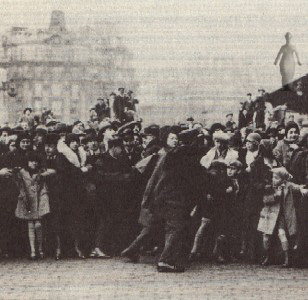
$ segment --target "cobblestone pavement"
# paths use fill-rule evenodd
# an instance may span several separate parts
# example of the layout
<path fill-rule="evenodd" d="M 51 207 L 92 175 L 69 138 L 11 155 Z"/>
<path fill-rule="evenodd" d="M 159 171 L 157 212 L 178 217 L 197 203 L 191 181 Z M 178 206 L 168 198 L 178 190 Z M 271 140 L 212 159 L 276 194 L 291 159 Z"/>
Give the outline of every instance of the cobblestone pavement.
<path fill-rule="evenodd" d="M 0 289 L 0 299 L 134 299 L 260 299 L 290 299 L 295 300 L 308 299 L 308 269 L 282 269 L 276 266 L 266 267 L 237 264 L 223 266 L 212 264 L 194 264 L 185 273 L 175 274 L 157 273 L 153 259 L 147 258 L 140 263 L 136 264 L 128 263 L 119 258 L 108 260 L 89 259 L 83 260 L 76 260 L 68 259 L 57 262 L 51 259 L 33 262 L 26 260 L 10 260 L 1 262 Z"/>

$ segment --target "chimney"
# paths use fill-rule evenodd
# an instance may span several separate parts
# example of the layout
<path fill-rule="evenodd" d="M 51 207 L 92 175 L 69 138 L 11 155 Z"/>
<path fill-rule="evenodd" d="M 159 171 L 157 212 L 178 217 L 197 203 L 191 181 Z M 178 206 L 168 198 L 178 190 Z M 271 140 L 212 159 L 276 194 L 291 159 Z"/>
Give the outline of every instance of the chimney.
<path fill-rule="evenodd" d="M 65 16 L 63 12 L 62 11 L 54 10 L 56 11 L 52 11 L 51 18 L 50 22 L 49 31 L 58 32 L 64 32 L 66 31 L 65 20 Z"/>

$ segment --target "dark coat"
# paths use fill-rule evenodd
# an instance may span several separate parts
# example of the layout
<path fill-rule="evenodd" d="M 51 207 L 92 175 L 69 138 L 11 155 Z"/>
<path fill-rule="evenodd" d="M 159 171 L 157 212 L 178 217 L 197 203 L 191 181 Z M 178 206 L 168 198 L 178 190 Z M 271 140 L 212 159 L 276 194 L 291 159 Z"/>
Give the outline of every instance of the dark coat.
<path fill-rule="evenodd" d="M 141 206 L 141 214 L 139 220 L 142 225 L 147 226 L 164 215 L 166 211 L 174 208 L 180 214 L 184 213 L 188 214 L 198 202 L 200 198 L 205 195 L 202 193 L 204 186 L 204 178 L 205 170 L 200 166 L 196 149 L 189 146 L 184 146 L 175 149 L 160 157 L 153 173 L 147 185 Z"/>
<path fill-rule="evenodd" d="M 129 207 L 128 199 L 130 198 L 130 194 L 132 181 L 132 170 L 127 160 L 123 158 L 116 159 L 109 155 L 109 153 L 104 153 L 96 162 L 94 168 L 96 183 L 97 190 L 100 203 L 99 206 L 104 208 L 105 213 L 112 217 L 116 217 L 120 218 L 125 212 L 125 207 Z"/>
<path fill-rule="evenodd" d="M 114 101 L 113 105 L 113 109 L 116 119 L 117 119 L 121 122 L 123 122 L 125 119 L 125 109 L 127 106 L 127 104 L 128 98 L 126 97 L 117 96 Z"/>
<path fill-rule="evenodd" d="M 263 194 L 265 185 L 271 183 L 271 174 L 268 166 L 264 164 L 264 159 L 261 152 L 259 150 L 259 154 L 256 158 L 254 162 L 250 164 L 251 171 L 248 173 L 246 172 L 247 179 L 249 183 L 249 188 L 248 186 L 244 207 L 245 214 L 252 215 L 259 214 L 259 213 L 263 206 Z M 247 151 L 246 149 L 242 149 L 239 154 L 239 159 L 243 165 L 245 170 L 248 166 L 246 162 L 246 157 Z"/>
<path fill-rule="evenodd" d="M 239 121 L 238 125 L 239 129 L 244 128 L 242 127 L 247 127 L 249 123 L 250 121 L 251 123 L 251 118 L 247 113 L 246 117 L 241 110 L 239 113 Z"/>

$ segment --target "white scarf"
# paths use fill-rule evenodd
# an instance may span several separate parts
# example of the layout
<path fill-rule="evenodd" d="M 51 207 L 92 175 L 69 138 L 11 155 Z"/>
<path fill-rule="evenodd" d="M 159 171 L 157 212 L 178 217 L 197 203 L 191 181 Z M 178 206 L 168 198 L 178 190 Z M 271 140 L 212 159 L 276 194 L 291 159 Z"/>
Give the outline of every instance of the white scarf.
<path fill-rule="evenodd" d="M 77 155 L 72 149 L 67 146 L 63 140 L 59 140 L 57 147 L 58 151 L 59 152 L 63 154 L 66 157 L 68 161 L 76 167 L 80 168 L 85 166 L 86 161 L 87 157 L 86 152 L 83 148 L 84 147 L 79 147 L 78 150 L 81 161 L 80 163 Z"/>

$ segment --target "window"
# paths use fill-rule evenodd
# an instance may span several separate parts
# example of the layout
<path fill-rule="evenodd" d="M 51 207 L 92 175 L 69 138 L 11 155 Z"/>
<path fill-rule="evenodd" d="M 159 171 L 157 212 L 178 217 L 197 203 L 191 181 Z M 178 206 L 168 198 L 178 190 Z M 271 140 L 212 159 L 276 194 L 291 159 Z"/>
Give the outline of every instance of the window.
<path fill-rule="evenodd" d="M 59 84 L 53 83 L 51 87 L 52 87 L 52 95 L 55 96 L 60 96 L 62 91 L 62 87 L 61 84 Z"/>
<path fill-rule="evenodd" d="M 40 83 L 35 83 L 34 86 L 34 96 L 39 97 L 43 96 L 42 95 L 42 84 Z"/>
<path fill-rule="evenodd" d="M 62 101 L 58 100 L 57 101 L 53 101 L 52 104 L 52 110 L 55 115 L 62 115 Z"/>
<path fill-rule="evenodd" d="M 37 99 L 39 98 L 35 99 L 34 100 L 34 111 L 37 112 L 41 112 L 42 108 L 42 103 L 41 99 Z"/>

